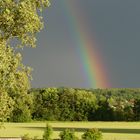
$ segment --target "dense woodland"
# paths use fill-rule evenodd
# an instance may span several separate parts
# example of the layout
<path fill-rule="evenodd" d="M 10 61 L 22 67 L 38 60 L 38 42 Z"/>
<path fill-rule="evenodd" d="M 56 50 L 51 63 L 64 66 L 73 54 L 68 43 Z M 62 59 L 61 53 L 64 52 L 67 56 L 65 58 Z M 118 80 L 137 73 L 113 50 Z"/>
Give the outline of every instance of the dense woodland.
<path fill-rule="evenodd" d="M 66 88 L 62 87 L 60 88 L 43 88 L 33 89 L 29 90 L 27 95 L 22 97 L 22 99 L 15 104 L 14 108 L 8 120 L 6 121 L 21 122 L 25 122 L 33 120 L 49 120 L 72 121 L 139 121 L 140 119 L 140 89 L 86 89 Z"/>

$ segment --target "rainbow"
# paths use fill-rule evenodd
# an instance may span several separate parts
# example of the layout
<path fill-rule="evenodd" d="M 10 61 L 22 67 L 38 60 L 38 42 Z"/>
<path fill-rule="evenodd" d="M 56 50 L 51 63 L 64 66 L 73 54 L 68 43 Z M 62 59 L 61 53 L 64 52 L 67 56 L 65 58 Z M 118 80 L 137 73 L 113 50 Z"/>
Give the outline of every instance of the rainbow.
<path fill-rule="evenodd" d="M 82 72 L 85 79 L 85 83 L 86 83 L 88 87 L 93 88 L 106 88 L 110 87 L 110 85 L 107 79 L 107 73 L 103 64 L 103 60 L 101 54 L 100 55 L 97 49 L 97 46 L 95 42 L 90 36 L 90 32 L 89 32 L 85 29 L 87 28 L 86 25 L 85 20 L 82 20 L 82 15 L 83 13 L 78 14 L 78 9 L 74 7 L 72 0 L 61 0 L 63 1 L 63 5 L 65 9 L 66 15 L 68 18 L 71 29 L 71 30 L 75 32 L 72 34 L 76 35 L 74 37 L 77 43 L 77 53 L 80 59 L 81 67 L 81 72 Z"/>

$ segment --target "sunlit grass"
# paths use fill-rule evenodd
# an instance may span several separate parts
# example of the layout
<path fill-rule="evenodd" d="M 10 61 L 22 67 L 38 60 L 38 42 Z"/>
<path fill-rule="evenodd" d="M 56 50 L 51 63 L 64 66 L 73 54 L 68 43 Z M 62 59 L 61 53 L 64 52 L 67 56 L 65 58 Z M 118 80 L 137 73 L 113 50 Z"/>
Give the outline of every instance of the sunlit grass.
<path fill-rule="evenodd" d="M 103 133 L 103 140 L 140 140 L 140 122 L 37 122 L 33 123 L 5 123 L 5 128 L 1 129 L 0 130 L 0 137 L 19 137 L 25 134 L 29 134 L 31 137 L 38 136 L 38 138 L 42 138 L 44 127 L 45 129 L 46 123 L 48 123 L 52 126 L 54 130 L 52 138 L 58 138 L 59 136 L 60 131 L 64 130 L 66 128 L 75 129 L 76 133 L 76 135 L 80 137 L 86 129 L 91 128 L 99 128 Z"/>

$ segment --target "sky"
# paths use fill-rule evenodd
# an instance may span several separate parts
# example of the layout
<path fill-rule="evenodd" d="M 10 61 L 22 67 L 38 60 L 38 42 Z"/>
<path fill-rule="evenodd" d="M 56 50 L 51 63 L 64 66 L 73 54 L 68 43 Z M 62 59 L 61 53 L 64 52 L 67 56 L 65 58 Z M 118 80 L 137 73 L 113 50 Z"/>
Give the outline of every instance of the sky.
<path fill-rule="evenodd" d="M 140 0 L 71 0 L 51 0 L 51 6 L 43 11 L 44 23 L 44 28 L 37 36 L 37 48 L 24 48 L 23 53 L 23 64 L 30 66 L 35 70 L 32 73 L 33 80 L 31 83 L 32 87 L 66 87 L 89 88 L 136 88 L 140 87 L 140 18 Z M 88 43 L 84 43 L 87 41 L 80 41 L 85 34 L 90 40 L 90 47 L 91 53 L 93 60 L 88 57 L 88 53 L 86 53 L 86 48 L 88 48 Z M 104 82 L 104 86 L 102 85 L 95 85 L 91 83 L 91 79 L 96 82 Z M 94 65 L 94 68 L 90 72 L 85 67 L 91 67 L 87 65 Z M 86 63 L 83 57 L 81 53 L 86 54 L 88 58 Z M 92 62 L 100 63 L 101 67 L 97 65 L 92 64 Z M 80 43 L 85 47 L 85 51 L 81 48 Z M 94 69 L 101 73 L 96 74 Z M 106 76 L 105 80 L 101 77 Z M 98 55 L 95 58 L 94 54 Z"/>

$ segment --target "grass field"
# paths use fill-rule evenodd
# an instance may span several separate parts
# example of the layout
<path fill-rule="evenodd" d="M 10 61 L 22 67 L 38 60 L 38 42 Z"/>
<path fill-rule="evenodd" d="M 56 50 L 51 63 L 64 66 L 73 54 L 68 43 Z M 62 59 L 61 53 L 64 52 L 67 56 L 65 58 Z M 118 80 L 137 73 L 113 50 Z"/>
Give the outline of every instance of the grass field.
<path fill-rule="evenodd" d="M 46 123 L 48 123 L 52 126 L 54 131 L 53 134 L 52 138 L 58 138 L 59 134 L 59 132 L 65 129 L 66 128 L 75 129 L 76 133 L 76 135 L 80 137 L 80 136 L 86 129 L 91 128 L 99 128 L 103 133 L 103 140 L 140 140 L 140 122 L 42 122 L 37 122 L 35 123 L 5 123 L 5 128 L 0 129 L 0 137 L 16 137 L 21 136 L 28 133 L 30 137 L 38 136 L 38 138 L 42 138 L 43 131 L 45 126 L 46 126 Z"/>

